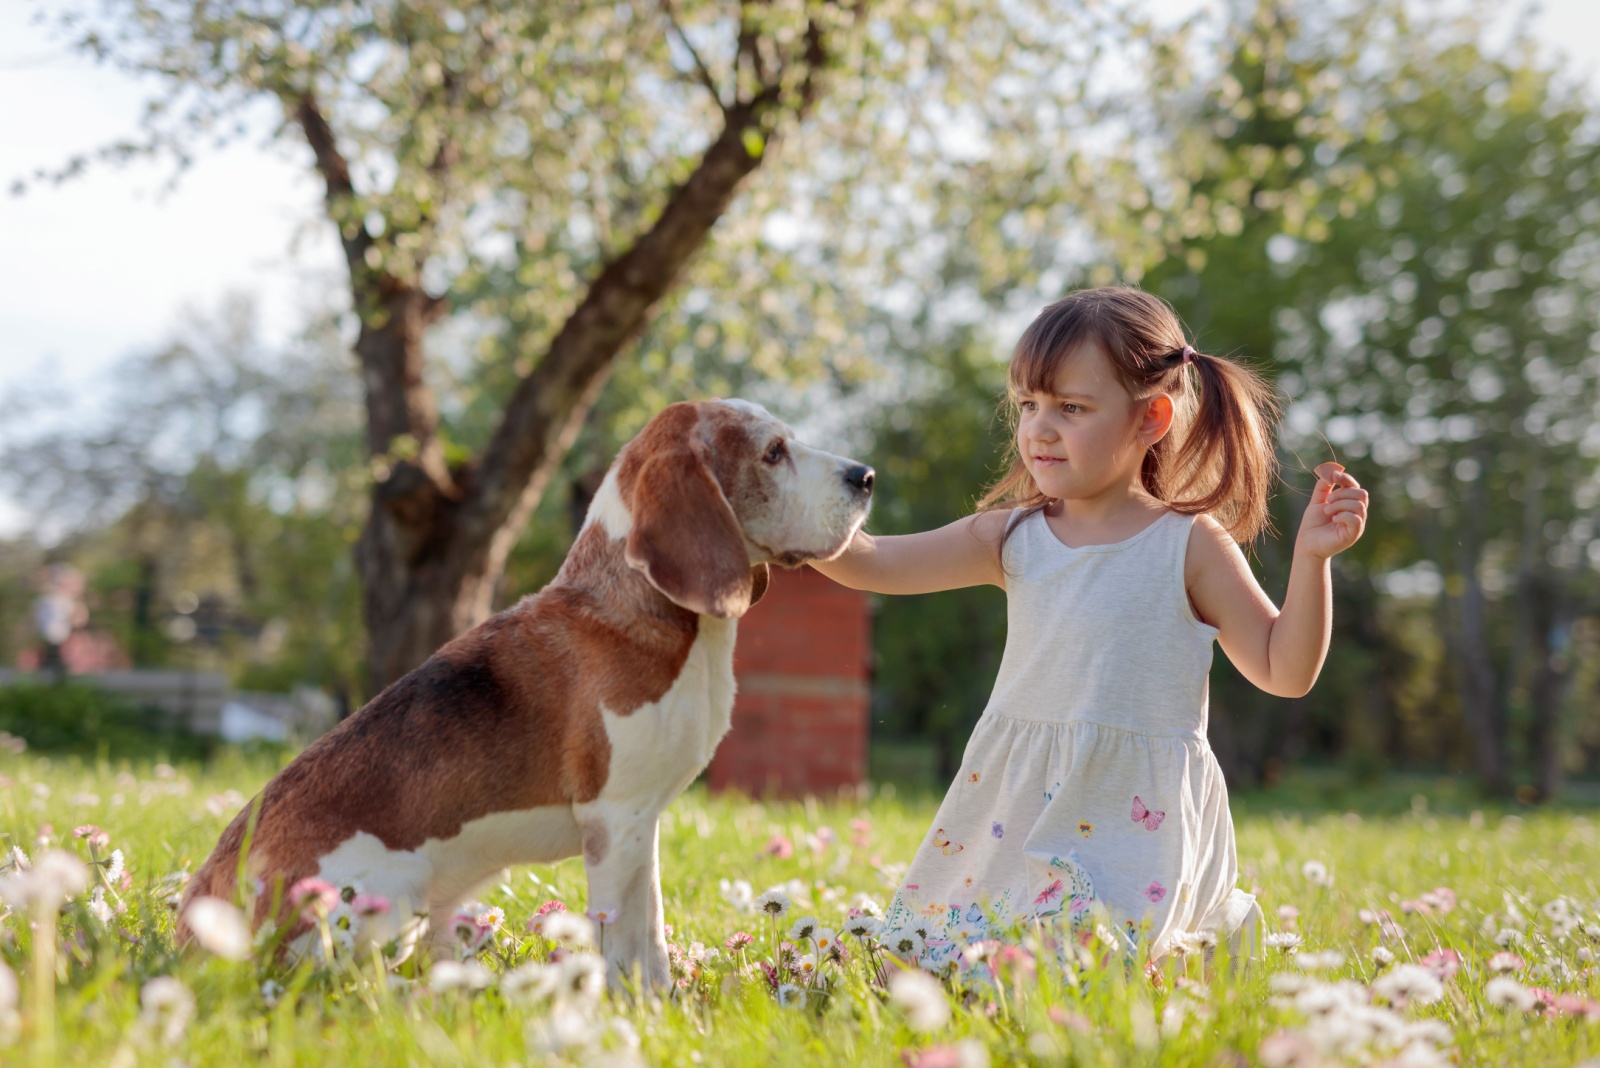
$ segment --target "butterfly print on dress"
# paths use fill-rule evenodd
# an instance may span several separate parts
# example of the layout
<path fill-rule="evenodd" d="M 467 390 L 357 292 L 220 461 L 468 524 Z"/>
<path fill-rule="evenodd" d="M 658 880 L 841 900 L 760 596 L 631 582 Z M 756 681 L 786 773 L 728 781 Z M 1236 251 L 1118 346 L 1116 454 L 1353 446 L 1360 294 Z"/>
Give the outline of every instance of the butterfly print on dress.
<path fill-rule="evenodd" d="M 939 848 L 947 856 L 953 856 L 963 850 L 965 846 L 958 844 L 952 844 L 944 828 L 937 828 L 933 835 L 933 844 Z"/>
<path fill-rule="evenodd" d="M 1137 795 L 1133 799 L 1131 814 L 1131 819 L 1136 822 L 1142 821 L 1146 829 L 1153 832 L 1157 830 L 1166 814 L 1164 811 L 1152 811 L 1148 809 Z"/>

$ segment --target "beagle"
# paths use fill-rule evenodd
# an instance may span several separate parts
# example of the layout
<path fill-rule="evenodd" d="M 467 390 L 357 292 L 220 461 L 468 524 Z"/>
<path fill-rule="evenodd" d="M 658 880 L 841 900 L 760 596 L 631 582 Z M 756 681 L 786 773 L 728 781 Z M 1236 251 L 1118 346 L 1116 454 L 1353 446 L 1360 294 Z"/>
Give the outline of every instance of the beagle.
<path fill-rule="evenodd" d="M 705 767 L 730 724 L 735 687 L 732 664 L 737 619 L 764 594 L 769 563 L 789 567 L 841 553 L 867 515 L 874 475 L 866 465 L 808 447 L 761 407 L 744 401 L 679 402 L 663 410 L 618 453 L 558 574 L 545 588 L 449 643 L 299 755 L 232 821 L 179 904 L 178 941 L 191 938 L 184 909 L 199 896 L 235 899 L 242 869 L 256 925 L 270 918 L 296 925 L 290 936 L 315 951 L 308 927 L 285 901 L 289 888 L 307 877 L 389 901 L 391 910 L 367 923 L 363 940 L 396 941 L 407 955 L 432 918 L 435 943 L 449 943 L 448 919 L 457 905 L 509 865 L 551 862 L 581 853 L 587 871 L 589 913 L 609 918 L 603 946 L 613 984 L 639 974 L 652 987 L 669 983 L 658 866 L 658 815 Z"/>

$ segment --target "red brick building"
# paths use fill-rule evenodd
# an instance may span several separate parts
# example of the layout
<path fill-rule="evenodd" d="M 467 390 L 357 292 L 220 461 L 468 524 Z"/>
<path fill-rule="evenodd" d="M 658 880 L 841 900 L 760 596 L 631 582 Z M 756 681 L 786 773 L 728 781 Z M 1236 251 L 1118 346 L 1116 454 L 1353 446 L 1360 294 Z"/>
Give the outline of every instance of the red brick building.
<path fill-rule="evenodd" d="M 740 622 L 734 665 L 738 688 L 730 733 L 724 738 L 707 772 L 712 789 L 736 788 L 755 796 L 796 796 L 831 793 L 866 781 L 870 683 L 870 624 L 866 595 L 831 582 L 813 569 L 803 567 L 792 572 L 774 568 L 766 596 Z"/>

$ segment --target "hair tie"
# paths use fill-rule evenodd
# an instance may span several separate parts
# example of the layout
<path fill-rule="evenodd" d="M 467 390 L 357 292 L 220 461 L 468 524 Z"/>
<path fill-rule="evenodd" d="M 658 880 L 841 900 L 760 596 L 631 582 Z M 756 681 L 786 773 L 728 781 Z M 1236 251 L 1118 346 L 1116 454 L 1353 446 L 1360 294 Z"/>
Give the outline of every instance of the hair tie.
<path fill-rule="evenodd" d="M 1182 349 L 1180 355 L 1180 365 L 1193 363 L 1198 353 L 1191 345 L 1185 344 Z"/>

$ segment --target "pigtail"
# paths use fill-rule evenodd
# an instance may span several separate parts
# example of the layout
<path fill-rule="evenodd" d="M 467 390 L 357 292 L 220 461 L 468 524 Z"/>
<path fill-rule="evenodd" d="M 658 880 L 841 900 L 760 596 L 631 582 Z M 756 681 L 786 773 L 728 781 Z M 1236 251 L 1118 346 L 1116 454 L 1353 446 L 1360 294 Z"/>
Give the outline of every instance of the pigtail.
<path fill-rule="evenodd" d="M 1178 441 L 1172 434 L 1147 453 L 1141 477 L 1148 492 L 1182 514 L 1210 513 L 1239 543 L 1248 543 L 1270 528 L 1267 503 L 1279 469 L 1272 438 L 1282 410 L 1277 395 L 1262 376 L 1244 364 L 1224 358 L 1195 353 L 1188 364 L 1198 385 L 1198 399 Z"/>

